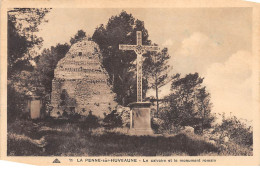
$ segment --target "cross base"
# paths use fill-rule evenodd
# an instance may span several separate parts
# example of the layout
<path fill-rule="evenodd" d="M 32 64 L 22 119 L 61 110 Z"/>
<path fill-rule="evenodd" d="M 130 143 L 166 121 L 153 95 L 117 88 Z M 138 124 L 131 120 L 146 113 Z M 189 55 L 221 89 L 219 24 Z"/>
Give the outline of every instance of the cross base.
<path fill-rule="evenodd" d="M 132 135 L 153 135 L 153 131 L 151 127 L 151 116 L 150 112 L 151 112 L 150 108 L 151 104 L 150 102 L 137 102 L 129 104 L 130 110 L 131 108 L 130 121 L 130 127 L 129 134 Z"/>
<path fill-rule="evenodd" d="M 129 135 L 139 136 L 146 135 L 154 135 L 153 130 L 151 129 L 130 129 L 128 132 Z"/>

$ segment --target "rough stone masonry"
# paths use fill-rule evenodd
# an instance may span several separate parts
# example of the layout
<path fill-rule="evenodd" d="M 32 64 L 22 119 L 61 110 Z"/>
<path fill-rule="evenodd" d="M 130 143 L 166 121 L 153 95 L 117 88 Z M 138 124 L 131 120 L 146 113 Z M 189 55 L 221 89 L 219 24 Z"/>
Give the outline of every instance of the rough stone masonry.
<path fill-rule="evenodd" d="M 72 45 L 72 46 L 64 58 L 59 61 L 56 68 L 54 72 L 54 78 L 52 82 L 52 87 L 51 102 L 53 109 L 50 116 L 61 116 L 65 110 L 67 114 L 72 113 L 79 113 L 82 115 L 88 115 L 91 110 L 92 114 L 100 117 L 104 117 L 104 113 L 108 114 L 114 109 L 117 104 L 114 100 L 115 95 L 112 91 L 108 81 L 109 76 L 105 70 L 102 66 L 101 61 L 103 58 L 100 52 L 98 45 L 92 41 L 84 39 Z"/>

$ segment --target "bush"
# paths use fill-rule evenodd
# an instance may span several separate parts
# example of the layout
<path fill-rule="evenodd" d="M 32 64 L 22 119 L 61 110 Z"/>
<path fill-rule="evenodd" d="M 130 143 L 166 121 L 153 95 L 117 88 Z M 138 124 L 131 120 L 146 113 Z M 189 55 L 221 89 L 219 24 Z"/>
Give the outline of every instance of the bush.
<path fill-rule="evenodd" d="M 71 114 L 67 115 L 70 122 L 79 122 L 81 120 L 82 116 L 80 114 L 76 113 L 75 114 Z"/>
<path fill-rule="evenodd" d="M 158 133 L 159 132 L 159 128 L 160 126 L 157 120 L 156 122 L 155 119 L 152 118 L 151 121 L 151 127 L 155 133 Z"/>
<path fill-rule="evenodd" d="M 99 124 L 99 120 L 98 117 L 94 116 L 92 113 L 92 111 L 90 111 L 88 115 L 84 120 L 82 123 L 81 127 L 84 129 L 96 128 L 100 126 Z"/>
<path fill-rule="evenodd" d="M 122 127 L 123 123 L 121 116 L 120 117 L 117 113 L 116 115 L 116 111 L 115 110 L 113 111 L 104 118 L 103 122 L 104 122 L 106 127 L 111 128 Z"/>
<path fill-rule="evenodd" d="M 12 86 L 8 85 L 7 96 L 7 119 L 8 123 L 14 122 L 17 119 L 23 118 L 27 118 L 29 117 L 29 113 L 26 113 L 25 108 L 26 106 L 24 105 L 25 101 L 25 96 L 17 92 Z"/>
<path fill-rule="evenodd" d="M 247 126 L 246 124 L 242 122 L 234 116 L 226 119 L 224 117 L 221 125 L 216 126 L 215 132 L 223 133 L 222 134 L 223 136 L 227 136 L 231 139 L 237 144 L 247 146 L 252 146 L 253 144 L 253 131 L 251 126 Z"/>

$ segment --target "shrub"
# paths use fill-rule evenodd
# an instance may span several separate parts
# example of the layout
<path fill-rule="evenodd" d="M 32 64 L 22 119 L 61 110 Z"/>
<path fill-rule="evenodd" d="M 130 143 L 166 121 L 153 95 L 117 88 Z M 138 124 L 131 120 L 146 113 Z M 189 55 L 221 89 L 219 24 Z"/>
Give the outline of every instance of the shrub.
<path fill-rule="evenodd" d="M 158 133 L 159 131 L 160 123 L 159 125 L 158 121 L 156 121 L 153 117 L 151 120 L 151 127 L 155 133 Z"/>
<path fill-rule="evenodd" d="M 8 85 L 7 96 L 7 119 L 8 123 L 14 122 L 17 119 L 25 118 L 28 119 L 29 117 L 29 113 L 25 111 L 26 107 L 26 98 L 24 94 L 21 94 L 15 90 L 12 86 Z"/>
<path fill-rule="evenodd" d="M 122 127 L 123 124 L 121 116 L 117 114 L 115 110 L 113 111 L 105 117 L 103 121 L 105 124 L 105 126 L 109 128 Z"/>
<path fill-rule="evenodd" d="M 79 122 L 82 117 L 79 113 L 74 113 L 76 114 L 69 114 L 68 117 L 69 121 L 72 122 Z"/>
<path fill-rule="evenodd" d="M 82 123 L 81 127 L 84 129 L 96 128 L 99 127 L 99 121 L 98 117 L 94 116 L 92 113 L 92 111 L 89 111 L 89 113 L 87 117 L 86 117 Z"/>
<path fill-rule="evenodd" d="M 122 126 L 124 127 L 128 127 L 129 129 L 130 125 L 130 109 L 129 107 L 117 106 L 116 113 L 121 117 L 122 121 Z"/>
<path fill-rule="evenodd" d="M 62 114 L 63 115 L 61 116 L 68 117 L 68 114 L 66 110 L 64 110 Z"/>
<path fill-rule="evenodd" d="M 223 136 L 227 136 L 231 139 L 237 144 L 247 146 L 252 146 L 253 144 L 253 134 L 252 127 L 247 125 L 237 118 L 238 117 L 232 116 L 234 117 L 227 118 L 223 118 L 222 123 L 221 125 L 216 126 L 215 132 L 219 132 L 222 133 Z"/>

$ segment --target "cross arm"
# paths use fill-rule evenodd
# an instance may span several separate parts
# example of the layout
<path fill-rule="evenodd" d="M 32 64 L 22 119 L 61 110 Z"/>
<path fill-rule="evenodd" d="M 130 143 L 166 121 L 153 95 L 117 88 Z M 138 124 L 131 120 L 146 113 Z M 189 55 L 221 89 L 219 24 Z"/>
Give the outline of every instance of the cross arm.
<path fill-rule="evenodd" d="M 137 47 L 137 45 L 131 45 L 119 44 L 119 49 L 122 50 L 135 50 Z"/>
<path fill-rule="evenodd" d="M 159 49 L 159 47 L 157 46 L 143 46 L 143 50 L 148 51 L 158 51 Z"/>

